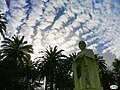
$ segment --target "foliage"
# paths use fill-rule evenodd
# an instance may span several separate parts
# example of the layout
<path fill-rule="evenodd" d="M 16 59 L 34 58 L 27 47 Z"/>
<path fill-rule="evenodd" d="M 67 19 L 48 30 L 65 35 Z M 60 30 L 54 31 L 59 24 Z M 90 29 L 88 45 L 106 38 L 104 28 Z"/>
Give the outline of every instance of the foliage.
<path fill-rule="evenodd" d="M 45 90 L 51 90 L 55 89 L 64 90 L 73 90 L 74 86 L 74 81 L 72 75 L 73 74 L 72 69 L 72 64 L 77 55 L 76 53 L 73 53 L 68 56 L 67 56 L 61 53 L 65 50 L 58 50 L 57 46 L 56 45 L 53 49 L 50 45 L 44 52 L 43 50 L 44 55 L 35 59 L 37 61 L 32 62 L 30 53 L 33 53 L 33 50 L 32 45 L 28 45 L 26 40 L 25 42 L 24 40 L 24 36 L 20 37 L 15 35 L 11 38 L 13 39 L 7 38 L 5 37 L 3 42 L 2 43 L 0 51 L 0 89 L 3 90 L 36 90 L 36 89 L 40 90 L 42 87 L 43 83 L 40 82 L 45 80 Z M 119 79 L 120 81 L 120 60 L 116 59 L 115 58 L 115 62 L 113 64 L 114 67 L 113 70 L 109 70 L 105 61 L 103 58 L 103 56 L 98 56 L 100 55 L 96 54 L 95 57 L 99 65 L 100 71 L 100 77 L 102 86 L 104 90 L 109 90 L 110 85 L 114 84 L 118 84 L 116 85 L 120 86 Z"/>
<path fill-rule="evenodd" d="M 4 15 L 5 14 L 0 14 L 0 32 L 3 37 L 5 37 L 4 33 L 6 32 L 6 22 L 7 24 L 6 19 Z M 0 12 L 1 12 L 1 11 L 0 10 Z"/>
<path fill-rule="evenodd" d="M 29 64 L 30 62 L 31 57 L 29 53 L 33 53 L 33 50 L 32 45 L 26 45 L 27 43 L 27 41 L 24 41 L 24 35 L 22 38 L 18 38 L 20 37 L 14 35 L 12 38 L 13 39 L 5 38 L 3 42 L 2 40 L 2 45 L 0 46 L 4 49 L 0 50 L 1 54 L 1 58 L 2 57 L 4 61 L 7 60 L 15 60 L 13 61 L 17 63 L 15 64 L 21 67 L 23 67 L 25 65 Z"/>
<path fill-rule="evenodd" d="M 31 59 L 30 53 L 33 53 L 33 50 L 32 45 L 28 45 L 26 40 L 25 42 L 24 39 L 24 35 L 22 38 L 18 38 L 20 37 L 14 35 L 12 38 L 13 39 L 6 38 L 5 37 L 3 42 L 2 40 L 2 46 L 1 44 L 2 49 L 0 51 L 0 60 L 1 58 L 0 63 L 0 87 L 4 89 L 2 90 L 17 90 L 15 89 L 20 90 L 34 90 L 35 85 L 37 84 L 36 80 L 37 74 L 36 75 L 37 71 L 34 67 L 33 67 Z"/>
<path fill-rule="evenodd" d="M 98 62 L 100 71 L 100 78 L 102 86 L 104 90 L 109 90 L 111 85 L 115 84 L 116 81 L 115 80 L 114 75 L 112 71 L 108 69 L 107 64 L 106 65 L 104 58 L 103 60 L 103 56 L 99 56 L 99 54 L 96 54 L 95 57 Z"/>
<path fill-rule="evenodd" d="M 70 59 L 67 59 L 67 56 L 62 54 L 62 52 L 65 50 L 57 50 L 57 46 L 56 45 L 53 49 L 50 45 L 48 50 L 47 48 L 45 52 L 44 50 L 45 55 L 41 57 L 37 58 L 39 59 L 38 63 L 39 61 L 38 67 L 40 71 L 40 77 L 43 81 L 44 78 L 46 78 L 46 82 L 45 89 L 48 90 L 48 89 L 53 90 L 53 88 L 54 88 L 58 89 L 57 88 L 61 89 L 64 88 L 64 90 L 65 90 L 66 87 L 67 89 L 68 90 L 69 86 L 69 83 L 72 83 L 68 81 L 70 81 L 71 78 L 69 70 L 70 71 L 71 69 L 71 65 L 70 61 L 69 63 Z"/>
<path fill-rule="evenodd" d="M 116 82 L 116 83 L 119 87 L 120 89 L 120 60 L 118 59 L 114 59 L 115 62 L 113 62 L 113 68 L 114 66 L 113 71 L 113 72 Z"/>

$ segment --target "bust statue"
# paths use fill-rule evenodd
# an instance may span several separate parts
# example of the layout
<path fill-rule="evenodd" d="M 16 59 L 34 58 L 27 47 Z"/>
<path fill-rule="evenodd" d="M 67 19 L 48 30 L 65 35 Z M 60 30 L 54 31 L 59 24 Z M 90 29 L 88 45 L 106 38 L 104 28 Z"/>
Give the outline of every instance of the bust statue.
<path fill-rule="evenodd" d="M 99 75 L 99 67 L 97 62 L 94 56 L 94 54 L 92 50 L 91 49 L 87 49 L 86 47 L 86 43 L 84 41 L 80 41 L 79 43 L 79 47 L 81 50 L 77 55 L 77 57 L 76 57 L 74 62 L 73 63 L 72 68 L 74 76 L 74 78 L 75 90 L 101 90 Z"/>

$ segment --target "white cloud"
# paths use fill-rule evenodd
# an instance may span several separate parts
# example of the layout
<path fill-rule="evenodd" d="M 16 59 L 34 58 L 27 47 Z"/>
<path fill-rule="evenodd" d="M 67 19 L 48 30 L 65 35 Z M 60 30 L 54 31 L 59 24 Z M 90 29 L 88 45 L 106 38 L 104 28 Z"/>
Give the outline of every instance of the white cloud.
<path fill-rule="evenodd" d="M 80 40 L 84 40 L 89 44 L 90 48 L 97 50 L 97 49 L 104 53 L 109 52 L 116 55 L 118 57 L 120 57 L 120 50 L 119 46 L 120 36 L 120 26 L 119 28 L 120 22 L 120 16 L 119 11 L 120 13 L 120 7 L 118 3 L 116 2 L 109 2 L 112 0 L 105 0 L 102 4 L 100 3 L 95 3 L 94 1 L 94 6 L 92 6 L 92 0 L 87 0 L 86 2 L 81 0 L 80 1 L 76 0 L 50 0 L 50 2 L 47 2 L 47 0 L 31 0 L 31 5 L 24 0 L 11 0 L 10 4 L 10 8 L 8 8 L 5 4 L 4 0 L 0 0 L 0 8 L 4 10 L 4 12 L 9 10 L 10 14 L 11 12 L 12 18 L 9 13 L 7 16 L 9 23 L 8 21 L 7 29 L 8 33 L 12 35 L 17 33 L 17 32 L 16 28 L 21 27 L 20 35 L 25 35 L 27 40 L 34 45 L 35 51 L 37 53 L 38 49 L 43 48 L 48 45 L 53 45 L 51 46 L 58 45 L 62 50 L 62 48 L 66 50 L 66 52 L 70 52 L 77 48 L 76 43 Z M 64 8 L 64 13 L 60 12 L 60 8 L 61 10 L 63 6 Z M 111 8 L 111 5 L 114 5 L 114 8 Z M 38 25 L 35 23 L 39 22 L 39 24 Z M 55 20 L 56 16 L 58 18 Z M 26 8 L 22 8 L 25 7 L 26 5 Z M 35 28 L 32 27 L 37 27 Z"/>

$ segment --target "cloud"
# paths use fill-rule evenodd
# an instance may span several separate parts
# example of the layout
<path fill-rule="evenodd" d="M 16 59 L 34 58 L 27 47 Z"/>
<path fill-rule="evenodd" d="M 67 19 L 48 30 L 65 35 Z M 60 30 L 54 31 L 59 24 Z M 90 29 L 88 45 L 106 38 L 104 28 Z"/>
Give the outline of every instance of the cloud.
<path fill-rule="evenodd" d="M 105 58 L 103 59 L 107 61 L 106 62 L 109 66 L 110 70 L 111 69 L 113 68 L 112 63 L 113 63 L 115 58 L 116 58 L 116 55 L 111 53 L 107 53 L 109 52 L 102 54 L 101 55 Z"/>
<path fill-rule="evenodd" d="M 3 0 L 1 1 L 0 2 L 0 9 L 4 9 L 3 10 L 6 14 L 6 18 L 8 19 L 7 32 L 10 36 L 14 34 L 25 35 L 25 39 L 29 41 L 29 43 L 33 44 L 34 45 L 35 53 L 38 54 L 39 50 L 40 50 L 48 45 L 52 45 L 53 46 L 58 45 L 61 49 L 65 49 L 66 53 L 68 54 L 74 51 L 78 51 L 79 50 L 77 45 L 80 40 L 83 40 L 87 42 L 89 48 L 99 51 L 102 53 L 106 53 L 108 52 L 116 55 L 116 57 L 120 57 L 120 50 L 119 46 L 120 42 L 119 43 L 120 33 L 120 26 L 119 28 L 120 22 L 120 7 L 117 1 L 111 2 L 111 0 L 99 0 L 99 2 L 96 2 L 92 0 L 81 1 L 77 0 L 56 0 L 58 1 L 52 0 L 22 0 L 7 0 L 10 2 L 6 2 Z"/>

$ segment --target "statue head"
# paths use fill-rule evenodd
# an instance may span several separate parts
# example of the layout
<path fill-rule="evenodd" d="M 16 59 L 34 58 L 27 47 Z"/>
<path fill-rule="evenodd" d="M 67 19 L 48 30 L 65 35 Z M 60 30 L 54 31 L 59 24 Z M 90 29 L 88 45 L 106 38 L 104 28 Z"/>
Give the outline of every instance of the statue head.
<path fill-rule="evenodd" d="M 82 51 L 83 50 L 86 48 L 86 43 L 84 41 L 80 41 L 79 43 L 79 47 Z"/>

